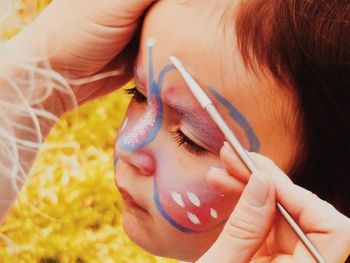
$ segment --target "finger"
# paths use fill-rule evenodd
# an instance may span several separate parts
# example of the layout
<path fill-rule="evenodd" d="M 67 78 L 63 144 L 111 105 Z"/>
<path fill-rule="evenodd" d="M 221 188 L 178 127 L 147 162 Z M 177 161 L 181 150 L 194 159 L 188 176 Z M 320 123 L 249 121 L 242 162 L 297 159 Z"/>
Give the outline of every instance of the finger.
<path fill-rule="evenodd" d="M 155 2 L 157 1 L 155 0 L 129 0 L 127 1 L 119 1 L 121 6 L 121 11 L 122 10 L 128 14 L 132 14 L 134 17 L 135 18 L 139 18 L 137 17 L 141 16 L 145 9 L 146 9 Z M 120 9 L 118 10 L 119 12 L 120 10 Z"/>
<path fill-rule="evenodd" d="M 315 194 L 293 183 L 290 179 L 273 161 L 266 157 L 256 153 L 248 153 L 250 157 L 259 170 L 265 172 L 273 181 L 275 185 L 276 198 L 288 211 L 301 227 L 311 240 L 320 250 L 323 256 L 331 262 L 343 262 L 350 252 L 350 219 L 338 212 L 333 206 L 317 197 Z M 311 256 L 301 243 L 295 249 L 293 254 L 295 258 L 304 259 Z M 338 240 L 337 249 L 329 244 L 330 237 L 331 233 L 333 237 L 332 240 Z"/>
<path fill-rule="evenodd" d="M 136 48 L 134 43 L 129 43 L 129 45 L 114 59 L 110 62 L 100 71 L 96 73 L 92 76 L 86 78 L 82 78 L 68 81 L 72 88 L 76 96 L 77 101 L 79 106 L 87 102 L 97 98 L 108 94 L 120 88 L 126 84 L 132 79 L 133 71 L 133 62 L 135 59 Z"/>
<path fill-rule="evenodd" d="M 201 263 L 208 262 L 219 262 L 223 263 L 234 262 L 249 262 L 264 242 L 271 228 L 275 212 L 275 197 L 273 181 L 269 177 L 264 174 L 257 173 L 252 175 L 240 199 L 218 239 L 210 249 L 197 261 Z"/>
<path fill-rule="evenodd" d="M 305 227 L 314 226 L 314 219 L 318 222 L 325 220 L 326 221 L 338 212 L 330 204 L 322 200 L 311 192 L 293 183 L 287 175 L 281 170 L 278 167 L 273 161 L 266 157 L 256 153 L 248 153 L 259 170 L 264 172 L 272 176 L 276 189 L 276 196 L 278 201 L 285 206 L 291 215 L 300 220 L 300 223 L 304 225 Z"/>
<path fill-rule="evenodd" d="M 255 152 L 247 152 L 247 153 L 254 163 L 258 169 L 258 170 L 263 171 L 267 174 L 271 175 L 279 179 L 287 181 L 292 182 L 290 178 L 275 164 L 275 162 L 266 156 L 260 154 Z"/>
<path fill-rule="evenodd" d="M 313 193 L 295 184 L 268 158 L 255 153 L 249 153 L 252 159 L 259 169 L 263 169 L 271 174 L 275 184 L 276 194 L 277 199 L 288 211 L 297 222 L 310 239 L 322 253 L 321 254 L 330 262 L 343 262 L 346 257 L 350 252 L 350 219 L 340 213 L 329 203 L 321 199 Z M 309 253 L 301 243 L 294 251 L 294 256 L 298 258 L 305 258 Z M 337 246 L 330 246 L 329 240 L 337 240 Z"/>
<path fill-rule="evenodd" d="M 232 147 L 228 142 L 224 142 L 224 146 L 221 148 L 220 155 L 222 163 L 224 167 L 230 174 L 234 175 L 239 176 L 240 180 L 246 182 L 249 180 L 250 172 L 243 163 Z M 252 160 L 254 164 L 255 164 L 259 171 L 263 171 L 267 174 L 274 176 L 274 177 L 283 175 L 281 179 L 291 181 L 287 175 L 269 158 L 260 154 L 253 152 L 246 152 Z"/>
<path fill-rule="evenodd" d="M 231 175 L 235 177 L 239 180 L 246 183 L 249 179 L 251 173 L 249 171 L 242 162 L 238 156 L 232 148 L 227 142 L 224 142 L 224 146 L 221 148 L 220 152 L 220 156 L 222 164 L 226 171 Z"/>
<path fill-rule="evenodd" d="M 143 10 L 149 6 L 153 3 L 157 1 L 153 0 L 128 0 L 128 2 L 131 8 L 133 8 L 135 10 Z"/>
<path fill-rule="evenodd" d="M 216 191 L 226 196 L 239 196 L 242 192 L 246 184 L 238 180 L 234 177 L 230 175 L 223 169 L 219 168 L 211 167 L 208 172 L 207 175 L 207 180 L 209 185 Z"/>
<path fill-rule="evenodd" d="M 259 170 L 271 176 L 276 186 L 276 194 L 277 200 L 287 207 L 292 215 L 297 216 L 301 215 L 303 210 L 315 203 L 315 198 L 318 197 L 309 191 L 294 184 L 291 180 L 272 160 L 267 157 L 257 153 L 249 152 L 248 155 Z"/>

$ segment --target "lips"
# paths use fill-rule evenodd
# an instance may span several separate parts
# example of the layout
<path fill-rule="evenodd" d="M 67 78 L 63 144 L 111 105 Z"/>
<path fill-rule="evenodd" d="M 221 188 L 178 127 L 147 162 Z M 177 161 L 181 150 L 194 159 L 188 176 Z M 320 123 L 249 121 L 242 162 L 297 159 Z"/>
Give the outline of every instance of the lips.
<path fill-rule="evenodd" d="M 124 202 L 129 202 L 136 203 L 129 193 L 125 190 L 122 188 L 119 189 L 119 190 L 122 198 Z"/>
<path fill-rule="evenodd" d="M 146 209 L 145 209 L 136 202 L 135 200 L 124 188 L 120 187 L 119 186 L 119 190 L 125 206 L 130 208 L 139 210 L 145 213 L 148 213 Z"/>

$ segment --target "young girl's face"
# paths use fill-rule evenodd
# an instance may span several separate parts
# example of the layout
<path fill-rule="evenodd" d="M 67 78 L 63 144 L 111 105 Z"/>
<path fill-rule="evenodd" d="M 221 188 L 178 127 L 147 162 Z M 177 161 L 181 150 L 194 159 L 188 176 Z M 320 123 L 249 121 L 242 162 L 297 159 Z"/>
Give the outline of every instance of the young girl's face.
<path fill-rule="evenodd" d="M 295 151 L 294 125 L 289 125 L 287 120 L 292 119 L 294 97 L 278 86 L 267 76 L 258 77 L 247 71 L 241 60 L 239 51 L 235 48 L 235 34 L 232 29 L 233 18 L 227 18 L 225 13 L 235 8 L 226 3 L 182 4 L 175 1 L 160 1 L 147 14 L 144 24 L 135 72 L 136 88 L 128 91 L 134 95 L 131 101 L 115 145 L 116 161 L 116 181 L 125 202 L 123 212 L 123 222 L 125 230 L 132 240 L 147 250 L 157 255 L 187 260 L 194 260 L 204 253 L 216 239 L 240 196 L 224 196 L 216 192 L 207 184 L 206 175 L 209 168 L 213 166 L 220 167 L 219 151 L 225 139 L 206 113 L 192 95 L 179 73 L 170 65 L 169 56 L 176 55 L 205 90 L 237 136 L 244 148 L 250 151 L 260 152 L 272 158 L 282 169 L 287 170 L 293 165 Z"/>

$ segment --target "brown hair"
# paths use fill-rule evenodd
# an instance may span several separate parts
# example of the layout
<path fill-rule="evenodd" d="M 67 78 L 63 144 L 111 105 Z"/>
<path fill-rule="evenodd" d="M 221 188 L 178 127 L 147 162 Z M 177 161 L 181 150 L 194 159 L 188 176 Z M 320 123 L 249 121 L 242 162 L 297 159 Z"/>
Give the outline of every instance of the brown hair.
<path fill-rule="evenodd" d="M 298 168 L 293 170 L 291 175 L 295 182 L 317 194 L 320 198 L 327 200 L 348 216 L 350 215 L 350 90 L 350 2 L 346 0 L 253 0 L 243 2 L 239 8 L 235 26 L 238 38 L 238 44 L 245 64 L 251 69 L 266 68 L 284 86 L 291 87 L 296 94 L 302 118 L 301 136 L 305 144 Z"/>

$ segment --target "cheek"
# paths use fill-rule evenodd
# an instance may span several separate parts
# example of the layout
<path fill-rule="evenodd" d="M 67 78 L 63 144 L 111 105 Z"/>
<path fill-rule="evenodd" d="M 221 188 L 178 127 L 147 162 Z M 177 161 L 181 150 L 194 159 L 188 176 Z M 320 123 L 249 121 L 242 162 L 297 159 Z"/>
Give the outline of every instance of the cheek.
<path fill-rule="evenodd" d="M 157 134 L 161 126 L 162 118 L 162 105 L 159 99 L 158 100 L 155 96 L 151 97 L 148 105 L 144 114 L 140 116 L 135 109 L 137 107 L 131 106 L 127 113 L 124 121 L 119 132 L 117 139 L 117 146 L 121 149 L 127 151 L 134 151 L 143 147 L 153 141 Z"/>
<path fill-rule="evenodd" d="M 227 198 L 216 192 L 207 184 L 205 173 L 197 177 L 191 176 L 181 173 L 177 167 L 169 165 L 169 161 L 166 168 L 158 170 L 154 178 L 154 199 L 157 209 L 166 220 L 174 227 L 183 232 L 201 232 L 210 230 L 221 225 L 226 221 L 230 214 L 236 201 L 231 198 Z"/>

